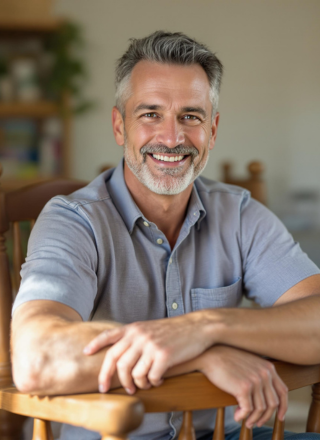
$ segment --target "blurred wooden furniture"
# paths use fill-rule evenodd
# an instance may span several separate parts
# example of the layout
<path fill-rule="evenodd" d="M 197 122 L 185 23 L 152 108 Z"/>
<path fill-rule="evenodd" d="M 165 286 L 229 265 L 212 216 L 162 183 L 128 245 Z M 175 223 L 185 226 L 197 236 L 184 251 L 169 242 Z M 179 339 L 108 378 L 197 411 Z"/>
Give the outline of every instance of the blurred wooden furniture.
<path fill-rule="evenodd" d="M 179 440 L 194 440 L 195 434 L 192 425 L 192 411 L 209 408 L 217 408 L 216 427 L 213 440 L 224 440 L 224 407 L 236 404 L 234 397 L 222 391 L 211 383 L 200 373 L 194 373 L 168 379 L 159 387 L 147 391 L 139 390 L 134 397 L 126 395 L 125 391 L 120 388 L 103 395 L 97 393 L 65 396 L 38 397 L 20 393 L 13 387 L 10 362 L 9 333 L 12 299 L 12 290 L 9 264 L 5 244 L 5 234 L 12 222 L 15 242 L 14 247 L 14 282 L 17 287 L 20 282 L 19 270 L 24 257 L 21 252 L 19 222 L 27 220 L 33 222 L 46 202 L 53 196 L 59 194 L 68 194 L 83 186 L 85 182 L 78 182 L 62 180 L 52 180 L 6 193 L 0 190 L 0 440 L 18 440 L 23 419 L 21 415 L 35 418 L 33 440 L 53 440 L 49 420 L 71 424 L 100 432 L 104 440 L 124 440 L 130 432 L 138 427 L 143 419 L 144 412 L 183 411 L 184 415 Z M 290 390 L 313 384 L 313 399 L 309 415 L 307 431 L 320 432 L 320 366 L 300 366 L 274 361 L 276 369 Z M 284 424 L 276 418 L 273 440 L 282 440 Z M 250 440 L 252 433 L 243 424 L 240 440 Z"/>
<path fill-rule="evenodd" d="M 31 39 L 43 42 L 49 35 L 57 33 L 66 21 L 49 15 L 52 1 L 46 0 L 30 0 L 23 2 L 19 0 L 0 0 L 0 41 L 11 42 L 23 41 L 27 39 Z M 47 97 L 37 101 L 30 101 L 26 102 L 13 99 L 9 101 L 0 100 L 0 120 L 14 120 L 21 119 L 34 121 L 37 126 L 37 132 L 41 133 L 45 119 L 53 117 L 61 119 L 62 128 L 61 149 L 58 160 L 60 169 L 58 176 L 70 177 L 72 120 L 70 108 L 70 101 L 68 93 L 64 93 L 61 99 L 57 100 L 47 100 Z M 23 177 L 5 174 L 2 180 L 4 186 L 8 191 L 32 183 L 39 181 L 41 177 L 47 178 L 53 176 L 27 176 Z M 0 137 L 0 151 L 1 149 L 1 135 Z M 13 52 L 11 56 L 16 55 Z M 37 148 L 39 151 L 39 144 Z"/>
<path fill-rule="evenodd" d="M 267 203 L 267 193 L 265 181 L 263 180 L 262 176 L 264 169 L 264 167 L 262 163 L 258 161 L 254 161 L 249 163 L 247 168 L 249 175 L 247 178 L 240 179 L 233 176 L 232 171 L 232 164 L 229 162 L 222 164 L 223 172 L 222 177 L 222 181 L 226 183 L 242 187 L 250 191 L 253 198 L 266 205 Z"/>
<path fill-rule="evenodd" d="M 13 292 L 17 291 L 20 284 L 20 269 L 24 259 L 21 246 L 20 237 L 20 227 L 19 223 L 23 221 L 30 221 L 32 227 L 34 220 L 39 214 L 46 202 L 54 196 L 60 194 L 68 194 L 84 186 L 85 182 L 66 180 L 53 180 L 55 179 L 38 184 L 30 185 L 14 191 L 8 192 L 4 192 L 0 186 L 0 388 L 6 387 L 12 385 L 12 380 L 10 360 L 9 339 L 10 320 L 13 297 Z M 2 411 L 0 413 L 0 440 L 18 438 L 19 424 L 14 418 L 11 424 L 5 419 L 9 416 Z M 6 234 L 9 230 L 12 225 L 13 239 L 13 275 L 11 281 L 11 276 L 8 258 L 6 251 Z M 5 433 L 7 428 L 11 434 Z M 0 177 L 2 172 L 0 163 Z"/>

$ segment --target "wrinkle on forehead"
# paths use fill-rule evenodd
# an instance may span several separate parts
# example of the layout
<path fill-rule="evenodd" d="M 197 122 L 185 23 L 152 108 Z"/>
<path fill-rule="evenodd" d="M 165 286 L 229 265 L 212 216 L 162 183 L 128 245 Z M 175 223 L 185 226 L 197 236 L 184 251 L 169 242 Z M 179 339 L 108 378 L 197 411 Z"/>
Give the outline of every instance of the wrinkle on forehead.
<path fill-rule="evenodd" d="M 179 101 L 182 107 L 196 107 L 210 105 L 210 85 L 206 74 L 200 65 L 195 64 L 186 66 L 156 63 L 154 62 L 141 61 L 134 67 L 131 78 L 131 93 L 128 101 L 135 101 L 134 107 L 143 103 L 150 105 L 161 105 L 161 101 L 165 101 L 167 105 L 171 102 L 171 105 Z M 160 102 L 152 102 L 155 98 Z"/>

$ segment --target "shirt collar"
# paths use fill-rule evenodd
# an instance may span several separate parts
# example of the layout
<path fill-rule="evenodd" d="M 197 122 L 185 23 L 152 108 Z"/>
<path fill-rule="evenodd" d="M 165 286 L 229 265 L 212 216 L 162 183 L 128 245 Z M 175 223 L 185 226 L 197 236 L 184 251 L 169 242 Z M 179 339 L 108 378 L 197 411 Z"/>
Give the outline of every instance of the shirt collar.
<path fill-rule="evenodd" d="M 116 168 L 107 184 L 107 188 L 111 198 L 116 208 L 124 221 L 129 232 L 131 235 L 136 222 L 140 217 L 147 221 L 140 210 L 135 203 L 126 185 L 124 177 L 124 159 L 122 159 Z M 189 221 L 193 223 L 197 222 L 197 229 L 199 230 L 201 221 L 206 215 L 206 211 L 199 196 L 196 185 L 193 185 L 193 188 L 188 206 L 187 215 Z"/>
<path fill-rule="evenodd" d="M 129 232 L 131 234 L 135 225 L 135 223 L 139 218 L 143 216 L 141 212 L 135 203 L 128 189 L 124 179 L 124 160 L 122 159 L 114 171 L 111 178 L 107 184 L 107 188 L 113 202 L 116 208 L 124 221 Z"/>

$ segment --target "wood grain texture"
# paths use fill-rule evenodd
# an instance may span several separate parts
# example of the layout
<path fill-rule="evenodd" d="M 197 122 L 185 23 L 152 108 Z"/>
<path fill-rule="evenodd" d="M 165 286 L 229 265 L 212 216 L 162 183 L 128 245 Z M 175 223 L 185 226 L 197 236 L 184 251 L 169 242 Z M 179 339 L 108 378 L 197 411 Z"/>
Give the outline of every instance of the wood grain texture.
<path fill-rule="evenodd" d="M 33 435 L 32 440 L 54 440 L 53 433 L 52 434 L 51 424 L 49 421 L 38 419 L 34 419 L 33 431 Z"/>
<path fill-rule="evenodd" d="M 307 432 L 316 432 L 320 433 L 320 383 L 317 383 L 313 385 L 312 390 L 312 402 L 310 407 L 306 429 Z"/>
<path fill-rule="evenodd" d="M 213 436 L 213 440 L 224 440 L 225 438 L 224 420 L 225 416 L 225 408 L 222 407 L 217 409 L 216 419 L 215 423 L 215 427 Z"/>
<path fill-rule="evenodd" d="M 280 421 L 276 415 L 275 419 L 273 431 L 272 440 L 283 440 L 284 436 L 284 431 L 285 423 L 284 421 Z"/>
<path fill-rule="evenodd" d="M 210 382 L 203 374 L 196 372 L 166 379 L 162 385 L 156 388 L 149 390 L 138 390 L 135 395 L 143 402 L 146 412 L 177 411 L 185 411 L 224 407 L 237 404 L 236 398 L 221 390 Z M 312 366 L 300 366 L 278 361 L 272 361 L 274 364 L 279 375 L 284 381 L 290 390 L 300 388 L 315 383 L 320 382 L 320 365 Z M 110 391 L 111 394 L 127 394 L 123 388 L 118 388 Z"/>
<path fill-rule="evenodd" d="M 183 414 L 183 419 L 179 435 L 178 440 L 196 440 L 196 436 L 195 431 L 193 425 L 192 416 L 192 412 L 190 411 L 185 411 Z"/>
<path fill-rule="evenodd" d="M 136 397 L 101 394 L 83 394 L 66 396 L 48 397 L 33 396 L 20 393 L 14 388 L 0 390 L 0 407 L 5 410 L 18 414 L 45 420 L 52 420 L 63 423 L 68 423 L 77 426 L 81 426 L 87 429 L 97 431 L 105 435 L 122 436 L 137 428 L 143 420 L 144 410 L 142 403 Z"/>
<path fill-rule="evenodd" d="M 241 429 L 240 433 L 239 440 L 252 440 L 252 429 L 250 429 L 245 426 L 246 420 L 247 419 L 243 420 Z"/>

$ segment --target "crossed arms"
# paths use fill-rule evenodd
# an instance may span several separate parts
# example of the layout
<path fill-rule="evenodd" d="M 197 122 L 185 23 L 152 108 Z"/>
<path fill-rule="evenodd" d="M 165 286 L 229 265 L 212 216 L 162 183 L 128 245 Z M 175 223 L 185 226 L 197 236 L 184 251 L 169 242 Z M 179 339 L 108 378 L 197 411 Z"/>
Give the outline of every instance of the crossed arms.
<path fill-rule="evenodd" d="M 234 418 L 239 421 L 246 417 L 248 428 L 255 423 L 260 426 L 270 417 L 275 408 L 279 408 L 279 417 L 283 419 L 287 405 L 287 390 L 270 363 L 257 355 L 267 356 L 299 364 L 314 364 L 320 362 L 320 275 L 315 275 L 302 281 L 287 291 L 272 308 L 258 310 L 250 309 L 209 309 L 191 313 L 178 317 L 119 326 L 115 323 L 97 322 L 83 322 L 77 312 L 68 306 L 52 301 L 31 301 L 18 307 L 13 316 L 12 331 L 12 354 L 14 381 L 21 391 L 36 394 L 64 394 L 94 391 L 106 391 L 121 384 L 131 393 L 138 387 L 143 388 L 159 385 L 163 377 L 199 370 L 203 372 L 213 383 L 236 397 L 239 405 Z"/>

